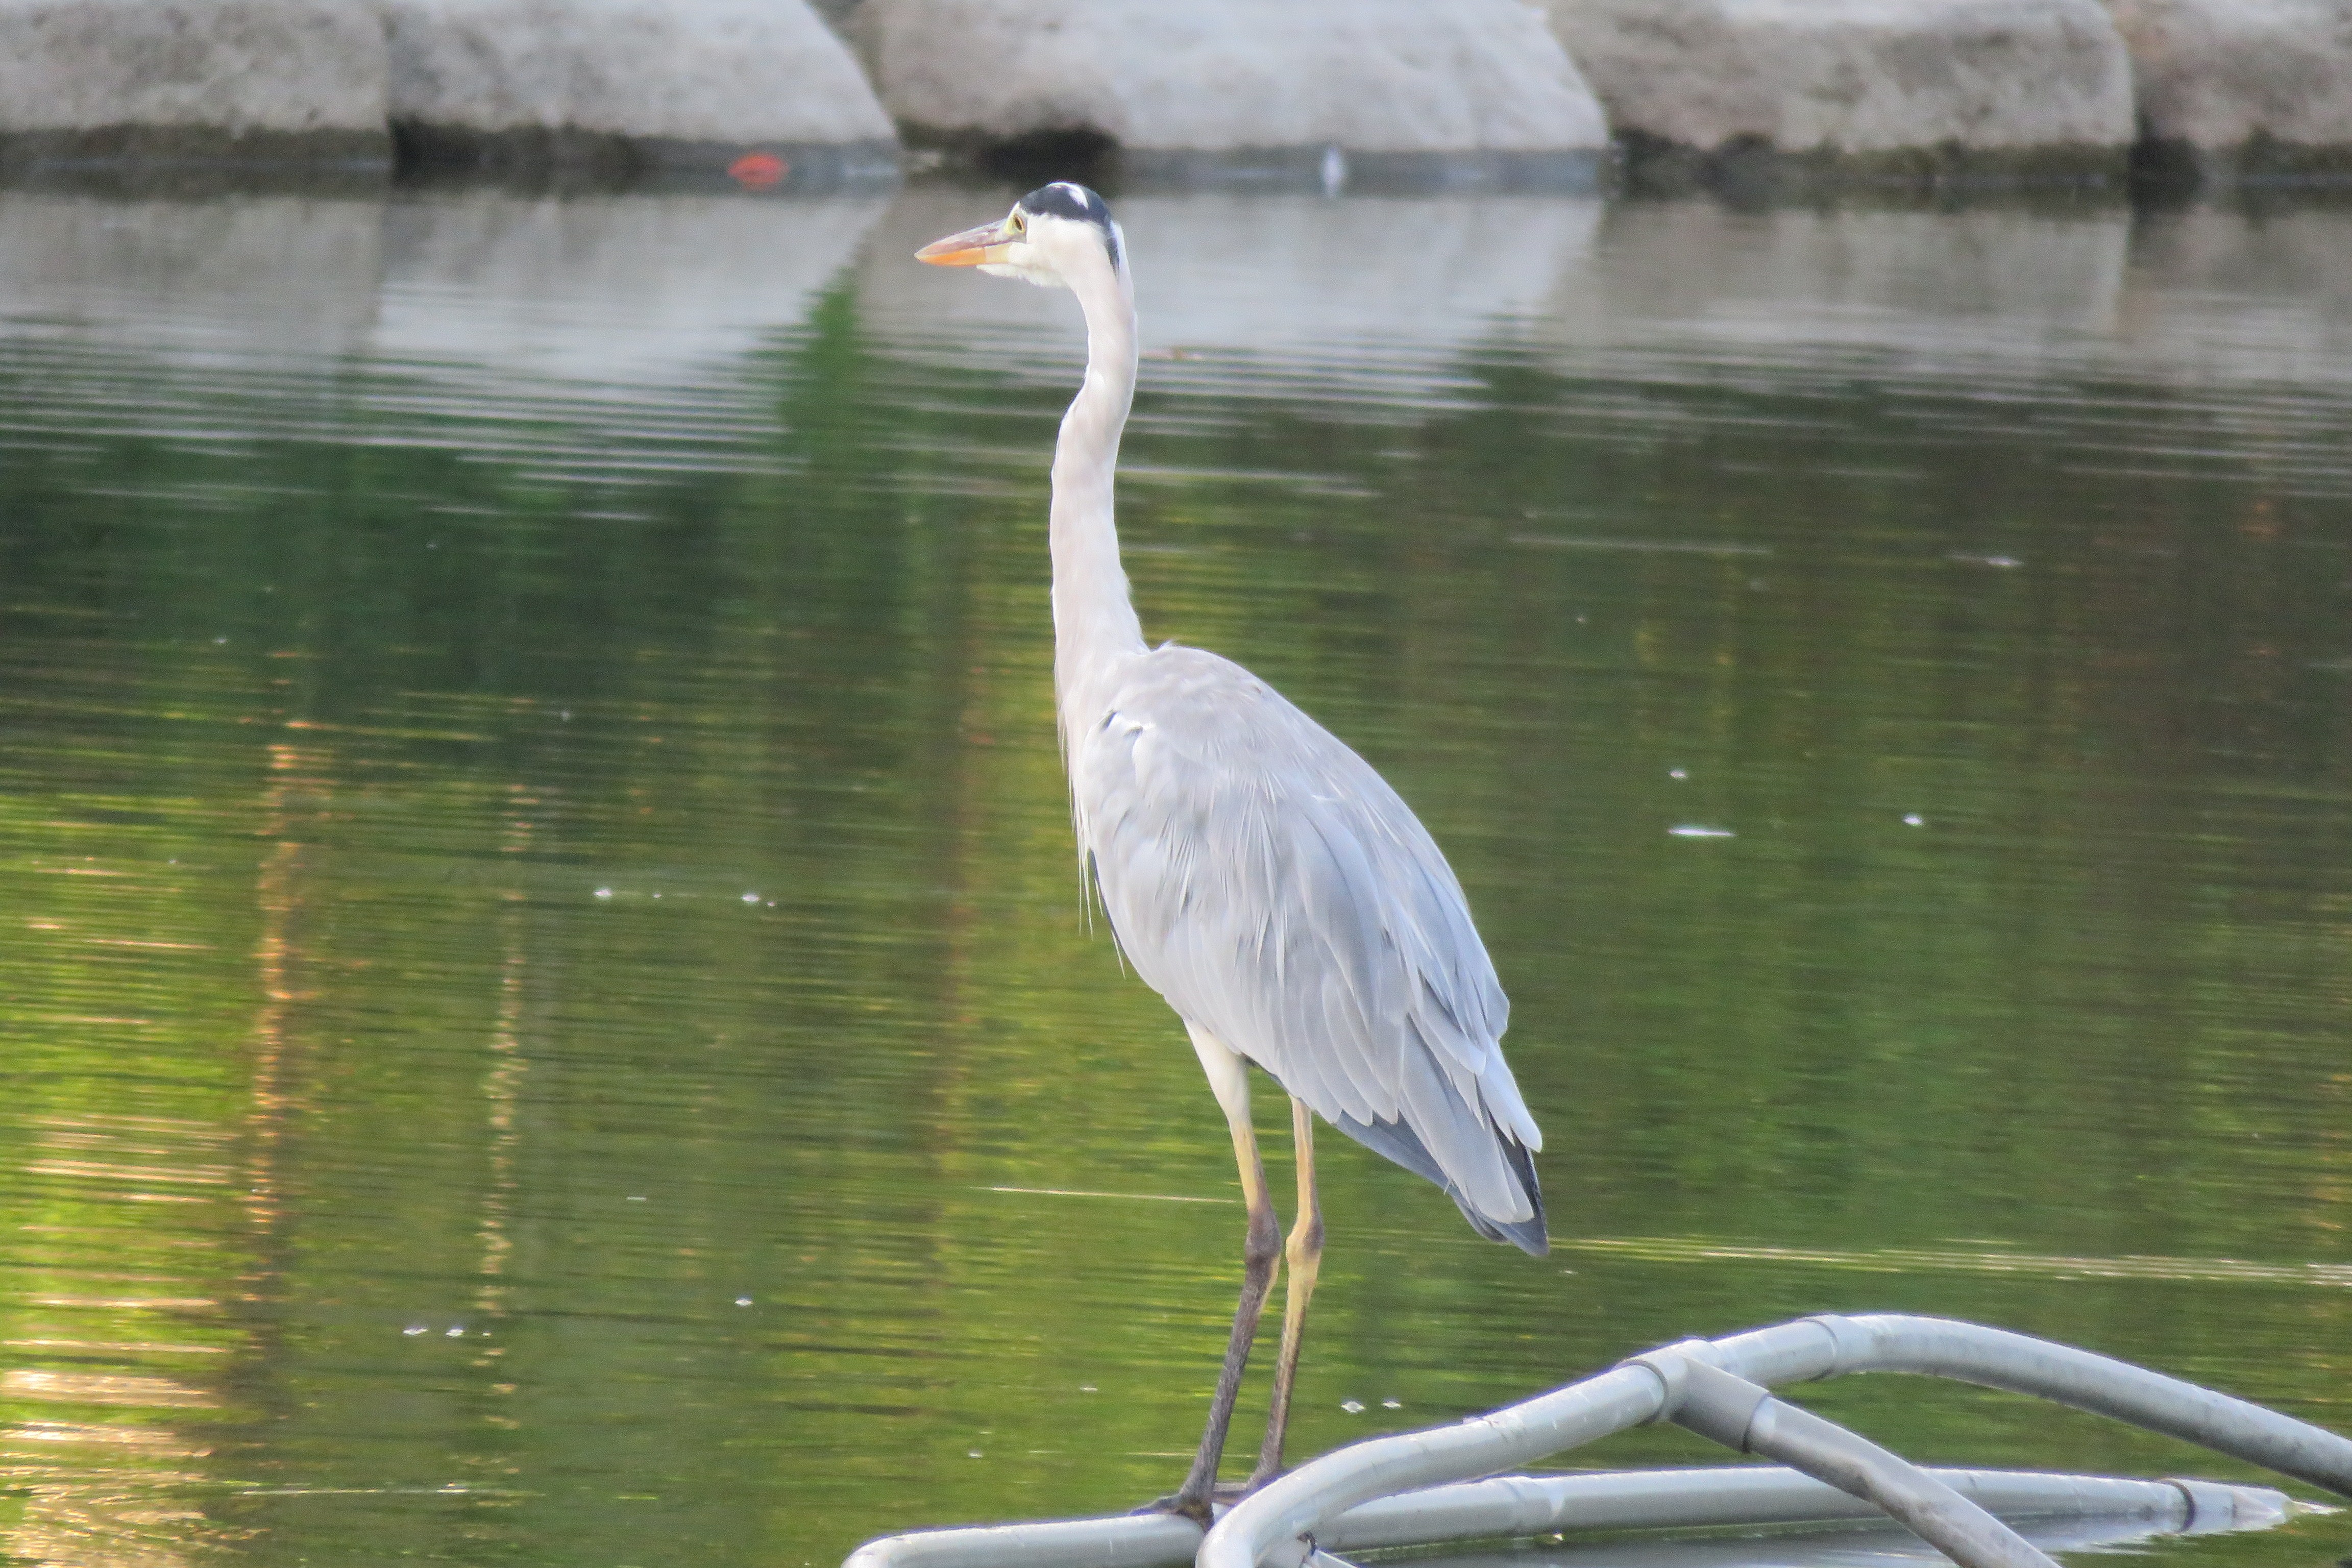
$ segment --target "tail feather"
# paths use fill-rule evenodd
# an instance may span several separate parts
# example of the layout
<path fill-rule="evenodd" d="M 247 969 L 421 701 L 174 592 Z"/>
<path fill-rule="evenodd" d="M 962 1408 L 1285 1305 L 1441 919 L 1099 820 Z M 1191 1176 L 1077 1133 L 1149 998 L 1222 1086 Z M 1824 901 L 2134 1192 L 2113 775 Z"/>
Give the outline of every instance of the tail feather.
<path fill-rule="evenodd" d="M 1447 1178 L 1418 1134 L 1402 1121 L 1361 1121 L 1342 1113 L 1334 1122 L 1344 1134 L 1442 1188 L 1455 1203 L 1475 1231 L 1487 1240 L 1511 1243 L 1532 1256 L 1544 1257 L 1549 1251 L 1546 1215 L 1531 1152 L 1509 1132 L 1496 1133 L 1507 1164 L 1532 1210 L 1528 1218 L 1514 1221 L 1496 1220 L 1477 1211 L 1456 1185 Z"/>

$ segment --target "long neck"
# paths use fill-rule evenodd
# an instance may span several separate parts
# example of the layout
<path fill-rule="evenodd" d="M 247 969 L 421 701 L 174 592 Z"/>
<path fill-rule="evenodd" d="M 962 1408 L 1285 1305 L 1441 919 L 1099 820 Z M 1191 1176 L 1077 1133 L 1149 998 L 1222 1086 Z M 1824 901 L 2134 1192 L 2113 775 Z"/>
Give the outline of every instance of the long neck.
<path fill-rule="evenodd" d="M 1094 687 L 1123 656 L 1142 652 L 1144 643 L 1119 559 L 1114 515 L 1114 480 L 1120 436 L 1129 410 L 1137 373 L 1136 321 L 1129 287 L 1107 261 L 1075 282 L 1087 328 L 1088 355 L 1084 383 L 1062 421 L 1053 466 L 1050 534 L 1057 702 L 1066 742 L 1094 705 Z"/>

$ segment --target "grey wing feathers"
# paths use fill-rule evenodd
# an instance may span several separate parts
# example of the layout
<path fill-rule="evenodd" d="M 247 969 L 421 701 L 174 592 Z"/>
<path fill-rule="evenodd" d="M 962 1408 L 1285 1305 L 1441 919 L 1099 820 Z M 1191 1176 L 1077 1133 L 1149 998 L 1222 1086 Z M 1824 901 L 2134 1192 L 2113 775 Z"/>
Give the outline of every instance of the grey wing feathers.
<path fill-rule="evenodd" d="M 1543 1252 L 1545 1222 L 1530 1155 L 1542 1142 L 1499 1047 L 1508 1007 L 1450 867 L 1403 801 L 1354 752 L 1244 669 L 1212 654 L 1171 645 L 1137 657 L 1104 686 L 1104 701 L 1072 731 L 1069 759 L 1080 830 L 1108 917 L 1131 963 L 1180 1013 L 1271 1072 L 1285 1088 L 1351 1137 L 1445 1188 L 1480 1234 Z"/>

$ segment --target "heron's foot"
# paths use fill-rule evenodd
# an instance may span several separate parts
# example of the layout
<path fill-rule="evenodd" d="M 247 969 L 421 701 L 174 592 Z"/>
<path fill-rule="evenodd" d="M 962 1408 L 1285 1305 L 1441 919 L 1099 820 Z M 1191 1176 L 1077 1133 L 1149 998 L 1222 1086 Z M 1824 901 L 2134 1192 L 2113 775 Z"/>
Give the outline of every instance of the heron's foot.
<path fill-rule="evenodd" d="M 1202 1497 L 1190 1497 L 1181 1492 L 1160 1498 L 1130 1510 L 1130 1514 L 1172 1513 L 1192 1519 L 1206 1530 L 1213 1521 L 1214 1510 L 1239 1501 L 1252 1488 L 1250 1483 L 1220 1482 Z"/>
<path fill-rule="evenodd" d="M 1245 1497 L 1253 1495 L 1275 1480 L 1288 1473 L 1288 1468 L 1281 1467 L 1262 1468 L 1252 1474 L 1240 1489 L 1240 1496 Z"/>

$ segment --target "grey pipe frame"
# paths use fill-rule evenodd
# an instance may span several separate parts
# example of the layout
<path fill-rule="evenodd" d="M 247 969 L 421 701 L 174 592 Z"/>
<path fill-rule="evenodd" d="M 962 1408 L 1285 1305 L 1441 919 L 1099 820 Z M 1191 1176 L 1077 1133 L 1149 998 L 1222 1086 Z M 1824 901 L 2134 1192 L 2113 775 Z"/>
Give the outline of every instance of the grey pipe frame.
<path fill-rule="evenodd" d="M 1781 1460 L 1791 1468 L 1875 1506 L 1967 1568 L 2058 1568 L 2054 1562 L 1978 1504 L 1895 1454 L 1799 1407 L 1779 1401 L 1765 1388 L 1711 1364 L 1702 1357 L 1714 1347 L 1699 1342 L 1632 1359 L 1658 1376 L 1665 1390 L 1661 1416 L 1737 1450 Z"/>
<path fill-rule="evenodd" d="M 1685 1530 L 1730 1526 L 1829 1525 L 1884 1518 L 1879 1507 L 1782 1466 L 1747 1466 L 1493 1478 L 1377 1499 L 1350 1510 L 1328 1525 L 1318 1539 L 1327 1565 L 1339 1552 L 1580 1531 Z M 2289 1519 L 2295 1505 L 2273 1489 L 2205 1481 L 1939 1468 L 1926 1473 L 2000 1518 L 2079 1528 L 2089 1521 L 2125 1532 L 2121 1537 L 2270 1528 Z M 1167 1568 L 1192 1562 L 1202 1539 L 1200 1527 L 1181 1515 L 1149 1513 L 917 1531 L 868 1542 L 848 1559 L 845 1568 Z"/>
<path fill-rule="evenodd" d="M 1770 1397 L 1768 1386 L 1863 1372 L 1900 1372 L 1941 1376 L 2041 1397 L 2174 1436 L 2352 1498 L 2352 1440 L 2228 1395 L 2074 1347 L 1959 1321 L 1888 1314 L 1814 1317 L 1727 1337 L 1669 1346 L 1584 1381 L 1456 1426 L 1370 1439 L 1307 1463 L 1244 1500 L 1216 1522 L 1199 1548 L 1197 1568 L 1244 1568 L 1300 1561 L 1328 1525 L 1349 1509 L 1383 1496 L 1494 1473 L 1658 1419 L 1687 1415 L 1683 1424 L 1743 1449 L 1761 1440 L 1790 1465 L 1887 1509 L 1966 1568 L 2032 1568 L 2050 1560 L 1949 1488 L 1843 1429 Z M 1708 1373 L 1725 1373 L 1746 1388 L 1728 1387 Z M 1693 1384 L 1710 1391 L 1690 1405 Z"/>

